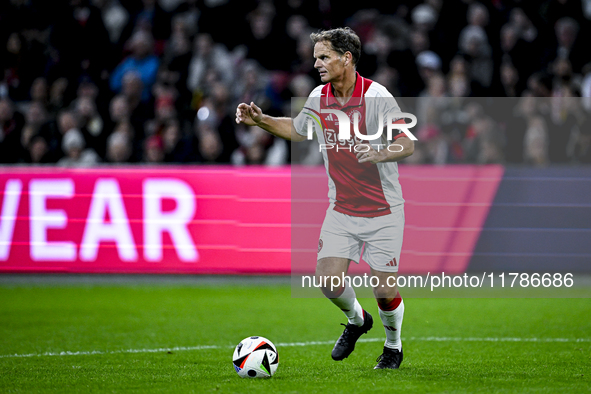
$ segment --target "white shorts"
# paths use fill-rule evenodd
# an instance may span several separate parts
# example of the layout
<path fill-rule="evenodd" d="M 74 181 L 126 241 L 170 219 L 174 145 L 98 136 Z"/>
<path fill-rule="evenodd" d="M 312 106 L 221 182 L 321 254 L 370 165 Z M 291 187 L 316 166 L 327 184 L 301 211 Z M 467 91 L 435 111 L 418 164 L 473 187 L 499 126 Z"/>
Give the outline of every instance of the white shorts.
<path fill-rule="evenodd" d="M 398 272 L 403 237 L 404 221 L 404 205 L 393 207 L 390 214 L 377 217 L 356 217 L 336 212 L 331 205 L 327 211 L 321 231 L 318 247 L 318 260 L 328 257 L 337 257 L 346 258 L 358 263 L 364 243 L 363 258 L 374 270 L 385 272 Z"/>

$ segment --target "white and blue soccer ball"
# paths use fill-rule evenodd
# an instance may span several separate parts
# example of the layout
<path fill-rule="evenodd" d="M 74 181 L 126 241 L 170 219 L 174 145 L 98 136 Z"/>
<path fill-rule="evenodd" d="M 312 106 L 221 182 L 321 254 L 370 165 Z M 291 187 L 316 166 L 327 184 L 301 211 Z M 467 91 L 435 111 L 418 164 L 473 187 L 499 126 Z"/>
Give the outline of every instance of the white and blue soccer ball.
<path fill-rule="evenodd" d="M 277 369 L 278 365 L 278 354 L 276 348 L 273 343 L 264 337 L 257 336 L 254 336 L 243 339 L 236 347 L 233 356 L 233 364 L 236 371 L 241 378 L 265 378 L 273 376 Z"/>

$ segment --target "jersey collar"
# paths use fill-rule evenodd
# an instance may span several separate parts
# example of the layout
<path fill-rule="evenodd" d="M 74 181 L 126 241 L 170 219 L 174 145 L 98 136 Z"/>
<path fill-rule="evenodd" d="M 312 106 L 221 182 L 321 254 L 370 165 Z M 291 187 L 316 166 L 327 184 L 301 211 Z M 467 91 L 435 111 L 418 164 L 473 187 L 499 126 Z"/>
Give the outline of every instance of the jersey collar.
<path fill-rule="evenodd" d="M 326 107 L 335 106 L 343 108 L 348 107 L 352 107 L 361 106 L 362 102 L 363 94 L 365 86 L 365 82 L 364 78 L 360 76 L 358 72 L 356 72 L 356 81 L 354 90 L 352 96 L 346 104 L 342 106 L 340 104 L 337 100 L 332 91 L 332 85 L 330 82 L 326 94 Z"/>

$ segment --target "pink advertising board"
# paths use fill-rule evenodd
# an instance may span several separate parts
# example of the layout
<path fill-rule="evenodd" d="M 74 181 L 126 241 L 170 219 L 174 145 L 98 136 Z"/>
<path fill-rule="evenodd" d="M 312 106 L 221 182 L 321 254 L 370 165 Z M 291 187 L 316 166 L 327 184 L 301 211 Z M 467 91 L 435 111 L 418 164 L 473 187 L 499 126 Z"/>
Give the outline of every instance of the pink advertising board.
<path fill-rule="evenodd" d="M 290 169 L 202 167 L 156 168 L 144 167 L 87 169 L 19 168 L 2 168 L 0 175 L 2 220 L 0 224 L 0 272 L 155 273 L 289 273 L 290 223 Z"/>
<path fill-rule="evenodd" d="M 0 170 L 0 272 L 149 273 L 224 274 L 289 274 L 294 266 L 295 271 L 308 271 L 315 266 L 315 250 L 321 223 L 328 205 L 326 177 L 323 167 L 303 169 L 255 167 L 133 167 L 81 169 L 69 169 L 42 167 L 5 167 Z M 406 205 L 406 228 L 400 272 L 442 271 L 462 272 L 467 265 L 503 172 L 500 166 L 409 167 L 401 166 L 401 179 Z"/>

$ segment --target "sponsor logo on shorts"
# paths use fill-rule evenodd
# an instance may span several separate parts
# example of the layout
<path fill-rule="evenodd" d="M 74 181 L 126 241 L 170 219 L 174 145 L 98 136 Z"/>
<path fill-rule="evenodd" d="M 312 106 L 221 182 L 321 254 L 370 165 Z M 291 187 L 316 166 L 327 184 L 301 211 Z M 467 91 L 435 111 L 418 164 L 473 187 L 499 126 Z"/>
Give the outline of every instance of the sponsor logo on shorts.
<path fill-rule="evenodd" d="M 323 243 L 322 239 L 319 239 L 318 246 L 318 253 L 322 250 L 323 244 Z"/>
<path fill-rule="evenodd" d="M 393 266 L 391 267 L 397 266 L 397 263 L 395 258 L 393 258 L 393 259 L 389 261 L 386 265 L 387 266 Z"/>

